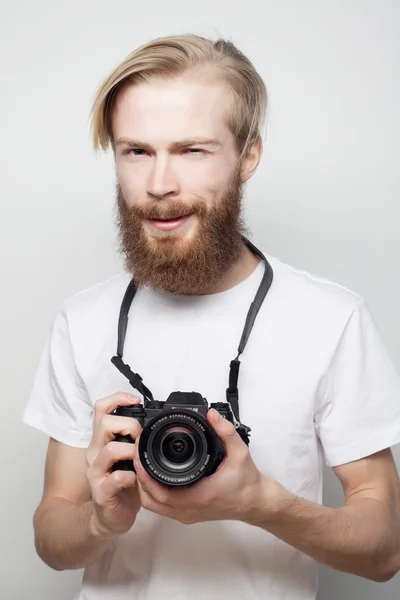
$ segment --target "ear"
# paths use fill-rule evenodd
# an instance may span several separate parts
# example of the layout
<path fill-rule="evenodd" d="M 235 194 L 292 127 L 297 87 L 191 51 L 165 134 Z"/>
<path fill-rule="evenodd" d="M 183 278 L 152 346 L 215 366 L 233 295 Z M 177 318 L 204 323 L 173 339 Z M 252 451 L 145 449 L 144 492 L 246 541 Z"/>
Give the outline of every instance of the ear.
<path fill-rule="evenodd" d="M 259 137 L 259 139 L 253 141 L 249 146 L 246 153 L 243 157 L 241 163 L 241 167 L 240 172 L 242 184 L 250 179 L 256 170 L 258 166 L 261 159 L 263 148 L 262 141 Z"/>

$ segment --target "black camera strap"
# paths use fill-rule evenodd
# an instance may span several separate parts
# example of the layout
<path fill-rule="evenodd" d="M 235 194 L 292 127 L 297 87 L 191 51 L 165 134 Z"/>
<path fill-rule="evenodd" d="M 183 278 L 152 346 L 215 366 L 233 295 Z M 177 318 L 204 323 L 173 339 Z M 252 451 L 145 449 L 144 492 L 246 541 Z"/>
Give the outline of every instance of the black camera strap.
<path fill-rule="evenodd" d="M 230 362 L 229 383 L 226 393 L 226 399 L 230 404 L 236 419 L 240 424 L 238 381 L 240 365 L 239 357 L 243 353 L 255 321 L 256 317 L 273 280 L 273 272 L 272 268 L 263 254 L 257 247 L 244 237 L 245 243 L 251 251 L 260 257 L 263 261 L 265 265 L 265 270 L 261 281 L 253 301 L 250 306 L 246 319 L 242 335 L 239 343 L 237 357 Z M 111 360 L 118 370 L 129 380 L 130 384 L 142 394 L 145 403 L 153 400 L 153 396 L 149 388 L 144 385 L 141 376 L 131 370 L 130 366 L 123 362 L 123 352 L 128 322 L 128 318 L 130 307 L 137 290 L 137 286 L 132 278 L 128 286 L 121 304 L 118 325 L 118 332 L 117 353 Z"/>

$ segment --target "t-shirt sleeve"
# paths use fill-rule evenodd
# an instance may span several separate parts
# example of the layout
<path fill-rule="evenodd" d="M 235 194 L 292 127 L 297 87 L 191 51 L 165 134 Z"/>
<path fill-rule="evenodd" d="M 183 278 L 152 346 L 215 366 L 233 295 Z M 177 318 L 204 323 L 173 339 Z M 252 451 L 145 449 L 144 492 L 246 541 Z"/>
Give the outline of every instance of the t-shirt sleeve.
<path fill-rule="evenodd" d="M 83 381 L 76 367 L 73 350 L 70 338 L 66 311 L 64 307 L 55 317 L 40 360 L 29 399 L 23 413 L 22 422 L 32 426 L 58 441 L 71 446 L 84 448 L 89 445 L 92 434 L 92 426 L 93 408 Z"/>
<path fill-rule="evenodd" d="M 321 396 L 317 400 L 315 416 L 315 427 L 323 448 L 327 465 L 333 467 L 362 458 L 394 445 L 400 442 L 400 376 L 391 358 L 365 301 L 361 300 L 353 310 L 343 331 L 321 386 Z"/>

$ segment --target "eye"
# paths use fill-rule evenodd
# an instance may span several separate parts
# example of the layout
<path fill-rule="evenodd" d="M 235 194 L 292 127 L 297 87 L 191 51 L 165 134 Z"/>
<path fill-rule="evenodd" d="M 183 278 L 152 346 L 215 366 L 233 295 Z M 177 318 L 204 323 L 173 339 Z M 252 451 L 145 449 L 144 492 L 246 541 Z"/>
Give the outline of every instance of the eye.
<path fill-rule="evenodd" d="M 141 156 L 145 154 L 147 152 L 143 149 L 138 148 L 136 149 L 132 149 L 132 153 L 136 156 Z"/>
<path fill-rule="evenodd" d="M 145 150 L 140 148 L 129 148 L 123 151 L 124 156 L 125 155 L 129 155 L 131 154 L 135 156 L 142 156 L 145 154 Z"/>
<path fill-rule="evenodd" d="M 202 149 L 198 148 L 187 148 L 185 151 L 186 153 L 191 154 L 198 154 L 206 152 Z"/>

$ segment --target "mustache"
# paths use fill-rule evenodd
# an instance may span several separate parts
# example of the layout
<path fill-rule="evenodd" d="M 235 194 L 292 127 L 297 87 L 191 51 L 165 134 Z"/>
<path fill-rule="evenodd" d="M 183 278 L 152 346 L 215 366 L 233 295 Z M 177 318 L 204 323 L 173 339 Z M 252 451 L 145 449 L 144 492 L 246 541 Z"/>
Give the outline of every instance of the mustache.
<path fill-rule="evenodd" d="M 166 201 L 153 202 L 142 206 L 133 206 L 129 208 L 129 211 L 137 217 L 141 219 L 151 219 L 170 220 L 195 214 L 201 217 L 205 215 L 207 209 L 203 201 L 199 201 L 190 203 L 180 200 L 170 200 Z"/>

